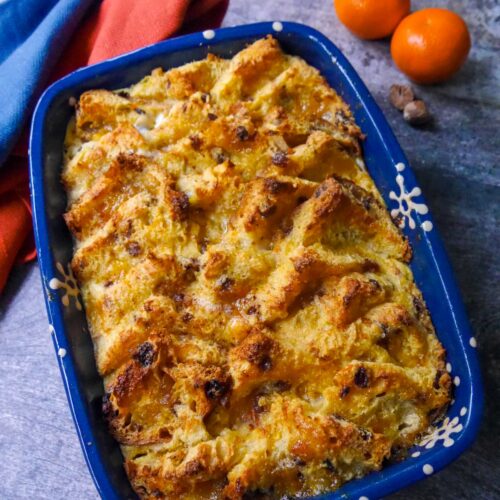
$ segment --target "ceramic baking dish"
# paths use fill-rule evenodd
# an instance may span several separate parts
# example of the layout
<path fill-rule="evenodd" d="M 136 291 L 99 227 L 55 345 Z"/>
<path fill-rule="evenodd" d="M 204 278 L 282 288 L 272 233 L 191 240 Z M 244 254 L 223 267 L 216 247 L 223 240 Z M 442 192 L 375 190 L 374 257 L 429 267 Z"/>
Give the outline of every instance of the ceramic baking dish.
<path fill-rule="evenodd" d="M 249 43 L 268 34 L 275 36 L 286 52 L 300 56 L 317 68 L 350 106 L 366 138 L 363 144 L 365 162 L 392 215 L 399 221 L 414 250 L 411 268 L 428 306 L 439 338 L 448 352 L 447 370 L 451 372 L 454 385 L 454 400 L 445 419 L 426 440 L 411 450 L 408 459 L 345 485 L 342 489 L 321 498 L 362 500 L 379 498 L 436 472 L 456 458 L 472 443 L 479 425 L 484 401 L 476 352 L 476 340 L 472 335 L 446 254 L 423 197 L 404 155 L 383 115 L 359 77 L 337 47 L 318 31 L 303 25 L 284 22 L 267 22 L 194 34 L 166 41 L 75 72 L 52 85 L 41 98 L 35 111 L 30 138 L 30 181 L 36 242 L 50 327 L 69 403 L 86 460 L 99 493 L 104 499 L 135 498 L 123 469 L 119 446 L 108 433 L 101 412 L 102 383 L 95 366 L 93 348 L 77 286 L 69 268 L 72 251 L 72 241 L 62 217 L 66 204 L 66 196 L 60 180 L 65 129 L 73 110 L 70 101 L 87 89 L 96 88 L 114 89 L 129 86 L 160 65 L 166 69 L 206 57 L 208 51 L 223 57 L 231 57 Z"/>

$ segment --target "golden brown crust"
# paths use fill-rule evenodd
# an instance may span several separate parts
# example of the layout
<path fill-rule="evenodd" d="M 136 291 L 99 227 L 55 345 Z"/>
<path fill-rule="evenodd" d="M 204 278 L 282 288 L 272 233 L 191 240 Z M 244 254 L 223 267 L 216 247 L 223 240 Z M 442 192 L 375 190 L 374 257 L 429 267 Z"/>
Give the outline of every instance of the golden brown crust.
<path fill-rule="evenodd" d="M 408 265 L 412 248 L 393 223 L 359 155 L 361 134 L 349 109 L 318 72 L 299 58 L 284 54 L 275 39 L 269 37 L 253 43 L 229 61 L 214 56 L 166 72 L 158 68 L 136 85 L 119 91 L 94 90 L 83 93 L 67 132 L 63 181 L 69 197 L 65 220 L 76 241 L 72 267 L 80 285 L 94 344 L 98 369 L 106 381 L 103 410 L 113 434 L 122 447 L 128 476 L 140 498 L 245 498 L 252 496 L 311 495 L 335 489 L 348 480 L 381 468 L 384 460 L 409 447 L 443 411 L 450 399 L 450 378 L 444 367 L 445 355 Z"/>

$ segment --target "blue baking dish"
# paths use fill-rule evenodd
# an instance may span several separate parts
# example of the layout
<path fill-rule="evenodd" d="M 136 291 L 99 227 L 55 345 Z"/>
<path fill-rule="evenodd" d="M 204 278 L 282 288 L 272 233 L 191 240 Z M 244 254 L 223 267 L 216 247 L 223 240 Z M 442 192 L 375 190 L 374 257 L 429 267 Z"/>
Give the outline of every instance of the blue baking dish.
<path fill-rule="evenodd" d="M 69 268 L 73 242 L 62 218 L 66 205 L 66 197 L 60 179 L 65 128 L 73 110 L 70 100 L 90 88 L 122 88 L 136 82 L 156 67 L 170 68 L 203 58 L 210 52 L 225 57 L 231 57 L 249 43 L 270 33 L 277 38 L 286 52 L 298 55 L 317 68 L 350 106 L 366 138 L 363 142 L 365 162 L 393 217 L 399 221 L 414 250 L 411 268 L 428 306 L 439 338 L 447 350 L 447 370 L 451 372 L 454 385 L 454 400 L 444 421 L 438 424 L 431 435 L 412 449 L 405 460 L 347 484 L 339 490 L 320 498 L 372 500 L 386 495 L 438 471 L 460 455 L 472 442 L 479 427 L 483 404 L 483 393 L 476 351 L 476 341 L 471 332 L 460 296 L 441 241 L 423 197 L 404 155 L 380 109 L 348 61 L 334 44 L 319 32 L 304 25 L 274 21 L 194 34 L 172 39 L 75 72 L 52 85 L 42 96 L 35 111 L 30 137 L 30 176 L 35 236 L 50 327 L 68 399 L 87 464 L 100 494 L 104 499 L 135 498 L 123 469 L 119 446 L 108 433 L 101 412 L 102 383 L 95 366 L 93 348 L 77 286 Z"/>

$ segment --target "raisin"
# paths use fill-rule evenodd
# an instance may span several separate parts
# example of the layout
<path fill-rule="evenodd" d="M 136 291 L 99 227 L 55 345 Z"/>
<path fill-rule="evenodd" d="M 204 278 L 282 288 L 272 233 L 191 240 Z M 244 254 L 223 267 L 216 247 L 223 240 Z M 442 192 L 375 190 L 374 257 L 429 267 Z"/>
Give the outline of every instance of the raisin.
<path fill-rule="evenodd" d="M 154 346 L 149 342 L 145 342 L 139 346 L 133 356 L 133 358 L 137 361 L 144 367 L 148 367 L 153 363 L 155 355 Z"/>
<path fill-rule="evenodd" d="M 274 153 L 272 157 L 272 162 L 273 164 L 279 166 L 285 166 L 288 160 L 287 155 L 285 152 L 279 151 L 275 153 Z"/>
<path fill-rule="evenodd" d="M 420 317 L 425 310 L 425 307 L 422 301 L 419 297 L 415 296 L 413 296 L 412 301 L 413 299 L 413 303 L 417 317 Z"/>
<path fill-rule="evenodd" d="M 373 202 L 373 198 L 369 196 L 366 196 L 361 199 L 361 202 L 363 206 L 366 211 L 369 211 L 371 207 Z"/>
<path fill-rule="evenodd" d="M 243 141 L 248 140 L 249 137 L 249 133 L 247 129 L 243 126 L 238 126 L 236 129 L 236 134 L 239 140 Z"/>
<path fill-rule="evenodd" d="M 186 271 L 190 271 L 197 272 L 200 270 L 200 266 L 199 261 L 195 258 L 191 258 L 188 263 L 185 264 L 184 267 Z"/>
<path fill-rule="evenodd" d="M 350 387 L 348 386 L 343 386 L 340 392 L 340 398 L 342 399 L 348 395 L 350 391 Z"/>
<path fill-rule="evenodd" d="M 167 439 L 171 437 L 171 435 L 167 428 L 160 428 L 158 434 L 160 439 Z"/>
<path fill-rule="evenodd" d="M 140 245 L 136 242 L 134 241 L 130 241 L 132 242 L 127 243 L 126 248 L 127 252 L 132 256 L 137 256 L 141 253 L 141 249 Z"/>
<path fill-rule="evenodd" d="M 102 398 L 102 411 L 103 415 L 107 418 L 111 418 L 113 415 L 112 416 L 113 410 L 113 406 L 110 400 L 110 393 L 105 393 L 103 397 Z"/>
<path fill-rule="evenodd" d="M 267 205 L 269 206 L 259 207 L 259 211 L 261 215 L 265 218 L 269 217 L 275 213 L 277 209 L 277 206 L 275 205 Z"/>
<path fill-rule="evenodd" d="M 330 472 L 332 473 L 336 470 L 333 464 L 330 459 L 326 458 L 323 462 L 324 467 Z"/>
<path fill-rule="evenodd" d="M 207 116 L 209 120 L 213 121 L 217 119 L 218 118 L 216 114 L 209 112 Z"/>
<path fill-rule="evenodd" d="M 214 160 L 219 164 L 223 162 L 227 159 L 228 159 L 226 154 L 225 153 L 221 148 L 217 147 L 216 147 L 211 150 L 211 155 Z"/>
<path fill-rule="evenodd" d="M 228 391 L 228 385 L 223 383 L 215 379 L 208 381 L 204 384 L 204 390 L 206 395 L 208 399 L 213 400 L 219 399 L 225 395 Z"/>
<path fill-rule="evenodd" d="M 226 156 L 222 153 L 218 153 L 216 156 L 215 161 L 216 159 L 217 164 L 221 164 L 222 163 L 226 160 Z"/>
<path fill-rule="evenodd" d="M 128 239 L 131 235 L 133 231 L 133 221 L 130 219 L 128 219 L 127 222 L 127 228 L 125 234 L 125 235 Z M 120 162 L 120 159 L 119 160 Z"/>
<path fill-rule="evenodd" d="M 229 291 L 234 284 L 234 280 L 226 276 L 222 276 L 218 282 L 218 285 L 221 290 L 225 292 Z"/>
<path fill-rule="evenodd" d="M 285 183 L 272 178 L 266 178 L 264 182 L 265 188 L 269 193 L 274 194 L 285 191 L 287 189 L 288 185 Z"/>
<path fill-rule="evenodd" d="M 190 141 L 193 147 L 193 149 L 198 150 L 199 150 L 202 144 L 202 140 L 198 135 L 194 135 L 194 134 L 189 136 Z"/>
<path fill-rule="evenodd" d="M 372 437 L 372 433 L 366 429 L 362 428 L 359 429 L 359 430 L 362 440 L 367 441 L 371 439 Z"/>
<path fill-rule="evenodd" d="M 279 393 L 284 392 L 290 389 L 291 387 L 290 383 L 289 383 L 285 381 L 279 380 L 275 382 L 272 385 L 273 390 L 274 390 Z"/>
<path fill-rule="evenodd" d="M 365 388 L 368 387 L 369 383 L 369 377 L 367 372 L 365 368 L 364 367 L 360 367 L 356 372 L 354 378 L 354 382 L 357 386 L 361 388 Z"/>
<path fill-rule="evenodd" d="M 365 259 L 362 265 L 362 271 L 365 272 L 375 272 L 379 270 L 380 269 L 378 264 L 374 261 L 369 259 Z"/>
<path fill-rule="evenodd" d="M 173 296 L 173 300 L 177 303 L 181 303 L 183 302 L 185 297 L 184 294 L 180 293 L 174 293 Z"/>
<path fill-rule="evenodd" d="M 183 192 L 175 191 L 171 199 L 173 209 L 175 216 L 178 220 L 182 221 L 186 220 L 189 212 L 190 204 L 187 194 Z"/>
<path fill-rule="evenodd" d="M 272 366 L 272 361 L 270 357 L 268 356 L 264 356 L 260 362 L 258 366 L 263 371 L 267 371 L 271 370 Z"/>
<path fill-rule="evenodd" d="M 193 318 L 193 315 L 191 313 L 187 312 L 183 314 L 182 319 L 183 322 L 186 323 L 190 322 Z"/>
<path fill-rule="evenodd" d="M 315 190 L 314 195 L 315 198 L 319 198 L 328 188 L 328 186 L 324 184 L 322 184 Z"/>

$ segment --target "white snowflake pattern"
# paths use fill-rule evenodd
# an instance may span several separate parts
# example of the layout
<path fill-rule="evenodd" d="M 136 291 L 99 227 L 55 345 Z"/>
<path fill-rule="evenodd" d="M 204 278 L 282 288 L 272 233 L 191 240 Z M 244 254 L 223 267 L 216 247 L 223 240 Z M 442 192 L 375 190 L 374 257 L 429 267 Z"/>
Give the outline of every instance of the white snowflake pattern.
<path fill-rule="evenodd" d="M 67 273 L 60 262 L 55 264 L 57 269 L 63 277 L 63 282 L 57 278 L 52 278 L 49 282 L 49 287 L 54 290 L 61 289 L 65 291 L 61 300 L 64 306 L 68 307 L 70 304 L 70 298 L 74 299 L 76 308 L 82 311 L 82 307 L 79 296 L 80 294 L 75 278 L 69 265 Z"/>
<path fill-rule="evenodd" d="M 415 229 L 416 223 L 412 215 L 413 210 L 419 215 L 424 215 L 428 213 L 428 207 L 423 203 L 419 203 L 413 200 L 422 194 L 420 187 L 415 187 L 408 193 L 405 187 L 404 178 L 401 173 L 405 168 L 404 163 L 398 163 L 395 169 L 399 172 L 395 178 L 401 192 L 397 195 L 394 191 L 390 191 L 389 196 L 390 200 L 395 200 L 398 204 L 397 208 L 391 210 L 391 216 L 397 220 L 399 219 L 399 227 L 404 228 L 406 224 L 406 220 L 408 220 L 408 224 L 411 229 Z M 433 227 L 431 221 L 424 221 L 421 226 L 424 231 L 430 231 Z"/>
<path fill-rule="evenodd" d="M 452 446 L 455 441 L 451 434 L 459 433 L 463 430 L 463 426 L 460 422 L 460 417 L 465 415 L 467 410 L 464 406 L 461 410 L 460 415 L 453 418 L 446 417 L 440 427 L 436 428 L 433 432 L 425 437 L 419 444 L 421 446 L 431 450 L 439 441 L 443 441 L 443 446 L 447 448 Z"/>

